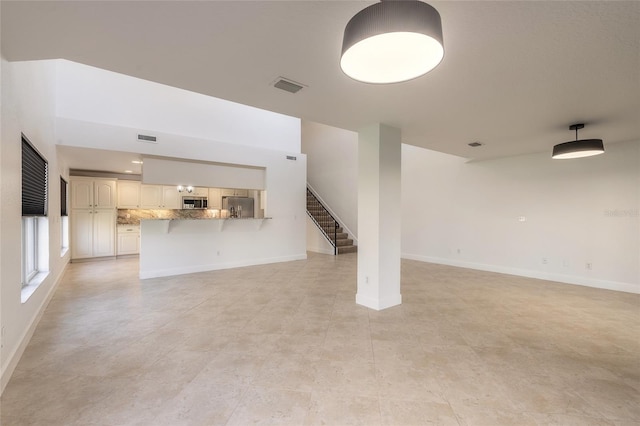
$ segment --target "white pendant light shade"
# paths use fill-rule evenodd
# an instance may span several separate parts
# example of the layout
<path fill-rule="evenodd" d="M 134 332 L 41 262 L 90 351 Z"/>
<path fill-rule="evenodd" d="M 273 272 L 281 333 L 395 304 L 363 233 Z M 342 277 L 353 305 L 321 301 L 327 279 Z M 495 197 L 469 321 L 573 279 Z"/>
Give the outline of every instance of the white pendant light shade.
<path fill-rule="evenodd" d="M 400 82 L 410 80 L 425 74 L 437 66 L 441 61 L 444 55 L 442 28 L 440 16 L 436 9 L 425 3 L 418 1 L 394 1 L 388 0 L 370 6 L 362 10 L 351 19 L 345 28 L 341 60 L 340 64 L 343 72 L 353 79 L 364 82 L 380 84 Z"/>

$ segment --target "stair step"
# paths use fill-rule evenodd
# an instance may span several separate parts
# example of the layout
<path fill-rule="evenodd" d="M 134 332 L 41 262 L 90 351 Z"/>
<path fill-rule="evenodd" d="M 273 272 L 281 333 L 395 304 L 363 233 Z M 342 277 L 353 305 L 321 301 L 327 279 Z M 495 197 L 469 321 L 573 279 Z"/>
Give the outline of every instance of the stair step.
<path fill-rule="evenodd" d="M 352 239 L 348 239 L 344 238 L 346 239 L 339 239 L 336 241 L 336 245 L 339 247 L 351 246 L 353 245 L 353 241 Z"/>
<path fill-rule="evenodd" d="M 324 231 L 330 236 L 332 237 L 333 235 L 333 228 L 329 228 L 323 227 Z M 337 228 L 336 230 L 336 234 L 341 234 L 343 233 L 343 229 L 341 228 Z"/>
<path fill-rule="evenodd" d="M 336 239 L 339 240 L 344 240 L 348 238 L 348 234 L 343 232 L 337 232 L 336 235 Z M 332 232 L 329 236 L 333 239 L 333 235 Z"/>
<path fill-rule="evenodd" d="M 337 247 L 338 254 L 355 253 L 357 252 L 357 246 L 351 245 L 352 246 Z"/>

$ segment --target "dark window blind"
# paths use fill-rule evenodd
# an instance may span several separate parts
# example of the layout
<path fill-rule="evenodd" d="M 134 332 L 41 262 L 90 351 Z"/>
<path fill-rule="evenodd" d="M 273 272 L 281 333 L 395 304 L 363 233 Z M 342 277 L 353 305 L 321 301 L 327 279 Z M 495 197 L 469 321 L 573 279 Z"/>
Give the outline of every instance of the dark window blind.
<path fill-rule="evenodd" d="M 48 163 L 37 151 L 24 135 L 22 135 L 22 216 L 47 216 L 47 179 Z"/>
<path fill-rule="evenodd" d="M 67 183 L 61 176 L 60 181 L 60 193 L 61 199 L 60 197 L 61 209 L 61 216 L 68 216 L 67 205 Z"/>

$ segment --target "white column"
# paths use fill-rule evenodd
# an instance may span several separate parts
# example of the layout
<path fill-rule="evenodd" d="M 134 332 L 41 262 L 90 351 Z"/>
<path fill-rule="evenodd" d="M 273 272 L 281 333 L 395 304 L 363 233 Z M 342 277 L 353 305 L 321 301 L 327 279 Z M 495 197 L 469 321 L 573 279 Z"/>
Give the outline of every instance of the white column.
<path fill-rule="evenodd" d="M 358 156 L 358 266 L 356 303 L 373 309 L 380 310 L 401 304 L 400 281 L 401 244 L 401 137 L 400 130 L 383 124 L 377 124 L 359 131 Z"/>

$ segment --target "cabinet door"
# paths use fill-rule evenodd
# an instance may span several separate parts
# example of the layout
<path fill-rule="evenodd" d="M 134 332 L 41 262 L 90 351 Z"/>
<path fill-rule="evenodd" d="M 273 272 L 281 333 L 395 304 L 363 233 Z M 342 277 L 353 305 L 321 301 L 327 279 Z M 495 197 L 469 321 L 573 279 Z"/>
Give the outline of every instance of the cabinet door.
<path fill-rule="evenodd" d="M 207 197 L 208 195 L 208 188 L 204 187 L 194 187 L 194 190 L 192 195 L 197 196 Z"/>
<path fill-rule="evenodd" d="M 120 255 L 139 254 L 139 233 L 118 233 L 118 248 L 117 254 Z"/>
<path fill-rule="evenodd" d="M 218 188 L 209 188 L 208 191 L 208 208 L 211 209 L 220 209 L 222 208 L 221 197 L 221 190 Z"/>
<path fill-rule="evenodd" d="M 117 207 L 119 208 L 134 209 L 139 208 L 140 202 L 140 182 L 130 181 L 118 181 L 117 186 Z"/>
<path fill-rule="evenodd" d="M 95 180 L 94 185 L 94 207 L 99 208 L 116 208 L 116 180 Z"/>
<path fill-rule="evenodd" d="M 233 195 L 243 197 L 248 197 L 248 189 L 235 189 L 234 192 L 235 194 Z"/>
<path fill-rule="evenodd" d="M 234 189 L 222 188 L 221 191 L 221 196 L 225 197 L 228 196 L 233 196 L 235 195 L 235 191 Z"/>
<path fill-rule="evenodd" d="M 76 210 L 71 210 L 71 258 L 74 259 L 88 258 L 93 256 L 93 210 L 89 209 Z"/>
<path fill-rule="evenodd" d="M 93 211 L 93 257 L 111 256 L 115 256 L 115 227 L 116 221 L 115 214 L 115 210 L 105 209 L 101 209 Z"/>
<path fill-rule="evenodd" d="M 181 194 L 177 190 L 176 186 L 163 186 L 163 208 L 170 209 L 181 209 L 182 207 L 181 198 Z"/>
<path fill-rule="evenodd" d="M 156 185 L 146 185 L 142 184 L 140 192 L 140 207 L 144 209 L 155 209 L 162 208 L 163 187 Z"/>
<path fill-rule="evenodd" d="M 71 179 L 71 209 L 79 208 L 84 209 L 89 209 L 93 207 L 93 180 L 87 179 Z"/>

